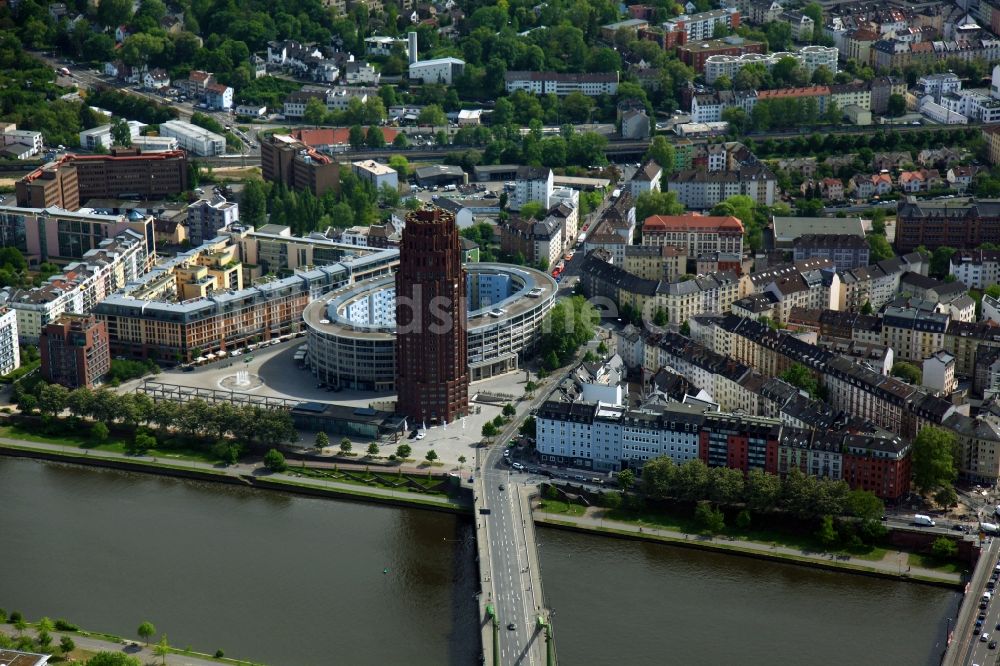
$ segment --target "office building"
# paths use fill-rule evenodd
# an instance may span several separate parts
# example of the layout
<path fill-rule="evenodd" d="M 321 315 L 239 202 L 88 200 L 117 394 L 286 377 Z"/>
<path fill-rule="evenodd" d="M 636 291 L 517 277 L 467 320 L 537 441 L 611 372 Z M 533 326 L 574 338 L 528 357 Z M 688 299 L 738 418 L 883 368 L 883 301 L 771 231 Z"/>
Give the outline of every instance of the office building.
<path fill-rule="evenodd" d="M 693 214 L 671 216 L 663 215 L 655 215 L 644 220 L 642 228 L 642 245 L 669 246 L 679 248 L 691 257 L 697 257 L 707 253 L 720 252 L 742 255 L 743 249 L 743 224 L 738 218 L 731 216 L 705 216 Z"/>
<path fill-rule="evenodd" d="M 518 90 L 538 95 L 554 94 L 558 96 L 564 96 L 576 91 L 586 96 L 617 95 L 619 80 L 619 72 L 595 73 L 567 73 L 532 71 L 511 71 L 505 73 L 505 85 L 507 93 L 512 93 Z"/>
<path fill-rule="evenodd" d="M 371 160 L 352 162 L 352 171 L 356 175 L 363 181 L 371 183 L 377 192 L 385 185 L 394 190 L 398 190 L 398 175 L 396 171 L 387 165 Z"/>
<path fill-rule="evenodd" d="M 221 232 L 239 221 L 239 211 L 237 203 L 228 201 L 220 195 L 214 195 L 211 200 L 201 199 L 189 206 L 187 210 L 188 216 L 188 231 L 190 242 L 196 246 L 213 239 Z"/>
<path fill-rule="evenodd" d="M 400 252 L 400 266 L 396 276 L 396 322 L 397 411 L 417 421 L 445 423 L 467 413 L 468 389 L 466 278 L 457 226 L 453 215 L 441 209 L 413 211 L 407 215 Z"/>
<path fill-rule="evenodd" d="M 17 205 L 21 207 L 40 208 L 56 207 L 71 211 L 77 210 L 91 198 L 116 198 L 161 199 L 176 195 L 188 190 L 188 166 L 186 154 L 178 150 L 149 153 L 133 148 L 114 148 L 109 155 L 66 155 L 33 171 L 19 180 L 15 186 Z"/>

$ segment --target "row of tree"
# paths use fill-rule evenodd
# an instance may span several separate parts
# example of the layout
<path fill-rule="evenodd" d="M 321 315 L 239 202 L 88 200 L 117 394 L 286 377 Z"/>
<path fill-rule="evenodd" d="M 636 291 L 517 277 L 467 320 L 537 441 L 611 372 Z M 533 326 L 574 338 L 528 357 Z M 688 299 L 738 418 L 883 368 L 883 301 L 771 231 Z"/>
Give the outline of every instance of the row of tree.
<path fill-rule="evenodd" d="M 567 364 L 572 360 L 578 349 L 592 339 L 596 324 L 599 320 L 599 315 L 590 303 L 580 295 L 559 301 L 548 314 L 543 323 L 542 335 L 539 345 L 539 353 L 545 368 L 550 371 Z"/>
<path fill-rule="evenodd" d="M 679 465 L 667 456 L 645 462 L 638 488 L 643 497 L 652 501 L 678 500 L 688 502 L 708 501 L 723 505 L 744 505 L 752 511 L 759 513 L 783 510 L 801 519 L 813 519 L 823 516 L 853 516 L 862 520 L 878 521 L 885 510 L 883 502 L 870 491 L 851 490 L 846 481 L 825 479 L 807 475 L 797 468 L 793 468 L 784 478 L 756 469 L 750 470 L 746 475 L 740 470 L 723 467 L 709 467 L 698 458 Z"/>
<path fill-rule="evenodd" d="M 76 419 L 91 419 L 101 424 L 119 424 L 147 436 L 143 431 L 137 429 L 142 426 L 158 429 L 163 438 L 175 432 L 189 439 L 213 442 L 231 437 L 238 442 L 274 446 L 296 440 L 297 434 L 289 413 L 282 409 L 265 409 L 254 406 L 240 406 L 227 403 L 210 403 L 198 399 L 183 403 L 155 401 L 144 393 L 121 394 L 105 389 L 93 390 L 85 387 L 70 390 L 60 385 L 37 382 L 33 388 L 25 388 L 25 381 L 15 385 L 14 397 L 22 411 L 30 415 L 37 410 L 52 423 L 66 410 Z M 74 423 L 66 423 L 67 428 L 72 428 Z"/>

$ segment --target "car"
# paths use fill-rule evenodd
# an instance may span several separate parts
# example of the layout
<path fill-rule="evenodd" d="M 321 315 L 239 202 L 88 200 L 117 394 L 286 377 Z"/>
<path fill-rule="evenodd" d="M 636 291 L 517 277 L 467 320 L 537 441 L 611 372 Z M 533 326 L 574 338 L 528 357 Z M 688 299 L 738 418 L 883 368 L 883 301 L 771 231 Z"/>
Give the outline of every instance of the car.
<path fill-rule="evenodd" d="M 574 477 L 573 478 L 578 481 L 586 481 L 586 479 L 584 476 L 580 475 L 574 475 Z"/>
<path fill-rule="evenodd" d="M 413 431 L 409 433 L 408 439 L 415 439 L 418 435 L 419 434 L 418 431 Z"/>
<path fill-rule="evenodd" d="M 979 640 L 982 642 L 988 642 L 990 639 L 990 634 L 988 633 L 982 633 Z"/>
<path fill-rule="evenodd" d="M 520 463 L 516 462 L 514 462 L 513 464 L 512 462 L 512 467 L 516 470 L 524 470 L 524 465 Z"/>
<path fill-rule="evenodd" d="M 987 583 L 987 587 L 989 590 L 993 590 L 996 586 L 996 581 L 991 580 Z"/>
<path fill-rule="evenodd" d="M 507 624 L 507 629 L 512 631 L 516 629 L 516 627 L 515 623 L 512 622 Z"/>
<path fill-rule="evenodd" d="M 421 440 L 425 438 L 427 433 L 421 432 L 417 434 L 416 438 L 417 440 Z"/>
<path fill-rule="evenodd" d="M 501 483 L 502 484 L 499 484 L 498 488 L 500 491 L 504 491 L 505 489 L 505 485 Z"/>
<path fill-rule="evenodd" d="M 984 621 L 981 617 L 980 619 L 977 619 L 975 623 L 975 626 L 980 627 L 982 627 Z"/>
<path fill-rule="evenodd" d="M 973 633 L 974 635 L 978 635 L 981 634 L 982 630 L 982 627 L 978 626 L 974 628 Z"/>
<path fill-rule="evenodd" d="M 960 531 L 964 531 L 964 527 L 962 525 L 958 524 L 954 524 L 952 527 L 953 530 Z"/>
<path fill-rule="evenodd" d="M 991 640 L 988 644 L 988 648 L 992 650 L 996 649 L 997 647 L 997 640 Z"/>
<path fill-rule="evenodd" d="M 978 617 L 978 619 L 982 619 L 981 620 L 986 618 L 986 614 L 985 612 L 981 612 Z"/>
<path fill-rule="evenodd" d="M 979 606 L 980 610 L 985 610 L 988 606 L 988 602 L 984 601 L 982 601 Z"/>

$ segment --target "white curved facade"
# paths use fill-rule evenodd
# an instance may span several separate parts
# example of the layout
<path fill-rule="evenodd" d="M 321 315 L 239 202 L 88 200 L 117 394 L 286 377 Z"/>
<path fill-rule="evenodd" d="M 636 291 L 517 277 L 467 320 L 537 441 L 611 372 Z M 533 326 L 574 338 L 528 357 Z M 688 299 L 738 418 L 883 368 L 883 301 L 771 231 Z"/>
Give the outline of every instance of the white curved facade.
<path fill-rule="evenodd" d="M 818 45 L 808 45 L 795 52 L 777 52 L 766 54 L 748 53 L 740 56 L 726 55 L 712 55 L 705 60 L 704 69 L 706 82 L 711 84 L 722 75 L 732 79 L 744 66 L 755 63 L 763 64 L 768 70 L 783 58 L 793 58 L 811 76 L 818 67 L 824 66 L 834 74 L 838 73 L 838 56 L 839 52 L 837 48 Z"/>
<path fill-rule="evenodd" d="M 308 362 L 313 373 L 324 385 L 381 392 L 394 392 L 396 375 L 395 358 L 395 277 L 389 276 L 349 286 L 329 294 L 309 304 L 303 314 L 308 337 Z M 529 268 L 503 264 L 477 263 L 466 265 L 469 303 L 467 343 L 471 381 L 476 381 L 517 369 L 521 354 L 531 351 L 538 342 L 544 317 L 554 304 L 558 286 L 549 275 Z"/>

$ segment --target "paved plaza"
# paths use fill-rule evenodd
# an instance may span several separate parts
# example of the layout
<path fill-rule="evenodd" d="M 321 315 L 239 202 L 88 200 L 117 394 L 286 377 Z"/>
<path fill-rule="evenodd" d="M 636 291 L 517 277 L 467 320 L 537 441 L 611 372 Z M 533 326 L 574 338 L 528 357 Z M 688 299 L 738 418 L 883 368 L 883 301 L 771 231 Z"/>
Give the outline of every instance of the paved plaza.
<path fill-rule="evenodd" d="M 202 389 L 231 390 L 262 396 L 391 410 L 395 394 L 345 390 L 333 392 L 321 387 L 308 369 L 302 368 L 294 359 L 295 352 L 306 342 L 304 336 L 251 353 L 216 361 L 186 372 L 178 368 L 162 372 L 153 379 L 160 382 Z M 526 402 L 519 403 L 518 398 L 524 398 L 525 371 L 519 371 L 475 383 L 470 386 L 470 415 L 453 423 L 427 427 L 424 439 L 403 439 L 413 449 L 412 458 L 422 461 L 428 451 L 433 449 L 441 462 L 452 467 L 460 466 L 459 457 L 466 457 L 465 470 L 475 467 L 477 443 L 482 441 L 481 433 L 483 425 L 500 414 L 506 400 L 514 404 L 520 414 L 528 407 Z M 301 431 L 299 445 L 311 447 L 316 433 Z M 143 381 L 137 380 L 122 385 L 119 391 L 133 392 Z M 353 451 L 364 452 L 369 441 L 355 441 Z M 331 436 L 331 454 L 336 450 L 340 437 Z M 407 423 L 409 429 L 424 427 L 422 423 Z M 395 450 L 384 446 L 381 455 L 389 455 Z M 487 395 L 502 397 L 501 401 L 488 400 Z M 531 378 L 539 384 L 537 377 Z"/>

